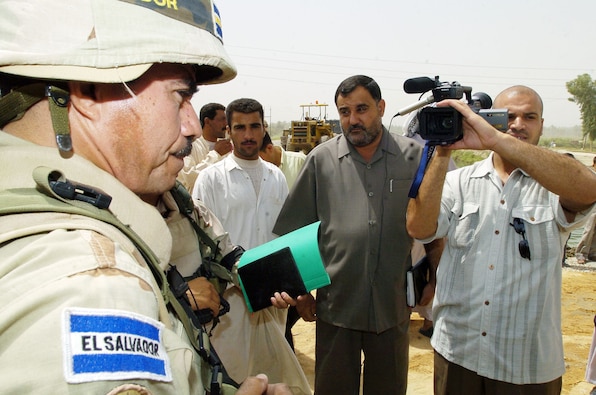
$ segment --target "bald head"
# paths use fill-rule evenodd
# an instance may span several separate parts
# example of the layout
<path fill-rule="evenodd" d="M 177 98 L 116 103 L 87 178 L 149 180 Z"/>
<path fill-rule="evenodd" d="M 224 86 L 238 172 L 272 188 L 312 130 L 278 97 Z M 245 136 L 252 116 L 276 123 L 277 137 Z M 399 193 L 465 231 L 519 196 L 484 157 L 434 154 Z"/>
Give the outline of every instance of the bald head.
<path fill-rule="evenodd" d="M 535 90 L 526 86 L 520 85 L 516 85 L 505 89 L 497 95 L 495 99 L 493 104 L 493 108 L 502 108 L 504 107 L 503 103 L 507 102 L 515 97 L 524 97 L 535 104 L 535 108 L 539 110 L 538 114 L 542 119 L 543 113 L 543 103 L 541 98 Z"/>
<path fill-rule="evenodd" d="M 497 95 L 493 104 L 493 108 L 498 108 L 507 109 L 508 113 L 508 128 L 507 133 L 523 141 L 536 145 L 541 137 L 543 128 L 543 103 L 539 95 L 532 89 L 525 86 L 517 85 L 506 89 Z"/>

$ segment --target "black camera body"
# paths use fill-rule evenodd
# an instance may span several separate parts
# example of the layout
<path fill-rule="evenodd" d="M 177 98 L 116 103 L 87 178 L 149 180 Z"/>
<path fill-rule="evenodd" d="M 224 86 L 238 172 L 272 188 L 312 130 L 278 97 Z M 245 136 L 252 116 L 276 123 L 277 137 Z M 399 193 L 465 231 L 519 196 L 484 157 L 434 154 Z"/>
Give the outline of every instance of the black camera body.
<path fill-rule="evenodd" d="M 418 114 L 420 127 L 419 132 L 420 136 L 432 145 L 449 145 L 463 138 L 463 117 L 458 111 L 451 107 L 425 107 Z M 478 109 L 471 108 L 474 110 L 490 124 L 498 130 L 505 132 L 508 128 L 508 111 L 505 109 Z"/>
<path fill-rule="evenodd" d="M 434 80 L 427 77 L 423 77 L 407 80 L 404 84 L 404 90 L 408 93 L 425 93 L 432 89 L 432 98 L 425 102 L 439 102 L 446 99 L 462 99 L 465 95 L 470 108 L 485 119 L 490 124 L 497 129 L 504 132 L 508 129 L 508 111 L 504 109 L 491 109 L 492 101 L 489 95 L 479 92 L 472 95 L 472 88 L 461 85 L 457 82 L 440 82 L 437 75 Z M 463 117 L 458 111 L 451 107 L 425 107 L 418 113 L 419 129 L 418 134 L 432 145 L 449 145 L 463 138 Z"/>
<path fill-rule="evenodd" d="M 423 139 L 428 141 L 433 145 L 447 145 L 457 141 L 463 138 L 462 117 L 460 113 L 451 107 L 444 107 L 440 108 L 434 107 L 425 107 L 418 113 L 419 128 L 418 132 Z"/>

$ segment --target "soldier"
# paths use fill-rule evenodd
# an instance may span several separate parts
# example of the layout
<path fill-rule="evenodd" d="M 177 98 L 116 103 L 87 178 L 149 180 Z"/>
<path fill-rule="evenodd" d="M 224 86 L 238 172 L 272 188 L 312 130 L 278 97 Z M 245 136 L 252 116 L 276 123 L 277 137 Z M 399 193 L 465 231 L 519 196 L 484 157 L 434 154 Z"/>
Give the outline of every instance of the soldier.
<path fill-rule="evenodd" d="M 0 17 L 0 169 L 0 205 L 3 215 L 0 225 L 0 300 L 3 312 L 0 324 L 2 393 L 157 393 L 164 394 L 215 393 L 223 385 L 204 368 L 216 358 L 200 330 L 189 322 L 193 317 L 169 289 L 164 272 L 172 258 L 181 261 L 185 252 L 171 247 L 189 244 L 172 238 L 168 225 L 189 223 L 163 220 L 175 209 L 170 192 L 193 140 L 201 131 L 190 100 L 198 84 L 226 82 L 236 76 L 235 67 L 222 46 L 218 12 L 209 0 L 180 0 L 176 3 L 136 1 L 89 0 L 74 2 L 3 2 Z M 198 279 L 189 286 L 197 305 L 218 312 L 218 299 L 213 287 Z M 290 393 L 284 385 L 268 385 L 266 376 L 248 378 L 237 394 Z M 214 224 L 203 219 L 202 227 Z"/>

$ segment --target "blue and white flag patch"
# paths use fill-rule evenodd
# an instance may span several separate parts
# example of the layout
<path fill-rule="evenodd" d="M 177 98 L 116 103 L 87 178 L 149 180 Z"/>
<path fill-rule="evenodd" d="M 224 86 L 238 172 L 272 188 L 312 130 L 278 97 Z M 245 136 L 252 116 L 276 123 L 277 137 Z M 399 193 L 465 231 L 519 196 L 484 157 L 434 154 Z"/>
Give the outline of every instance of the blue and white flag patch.
<path fill-rule="evenodd" d="M 63 334 L 64 367 L 66 382 L 77 383 L 104 380 L 148 379 L 167 382 L 172 381 L 169 359 L 162 341 L 163 324 L 148 317 L 126 311 L 114 310 L 77 308 L 69 308 L 64 311 Z"/>
<path fill-rule="evenodd" d="M 217 6 L 213 2 L 213 17 L 215 29 L 215 34 L 223 43 L 223 32 L 221 18 L 219 10 Z"/>

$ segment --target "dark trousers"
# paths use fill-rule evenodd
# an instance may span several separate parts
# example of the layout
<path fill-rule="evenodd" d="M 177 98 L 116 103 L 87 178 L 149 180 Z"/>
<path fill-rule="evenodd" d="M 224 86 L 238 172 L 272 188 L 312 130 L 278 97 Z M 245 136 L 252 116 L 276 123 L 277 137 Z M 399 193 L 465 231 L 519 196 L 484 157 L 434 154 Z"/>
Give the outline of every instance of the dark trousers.
<path fill-rule="evenodd" d="M 338 327 L 318 319 L 316 327 L 315 395 L 359 395 L 361 368 L 363 363 L 363 382 L 362 386 L 364 395 L 395 394 L 406 395 L 409 345 L 408 329 L 409 325 L 409 320 L 397 327 L 392 328 L 381 333 L 365 332 Z M 362 364 L 362 353 L 365 357 Z"/>
<path fill-rule="evenodd" d="M 519 385 L 490 379 L 480 376 L 476 373 L 450 362 L 438 353 L 434 352 L 434 394 L 437 395 L 544 395 L 560 395 L 562 387 L 562 378 L 560 377 L 550 382 L 538 384 L 527 384 Z"/>

